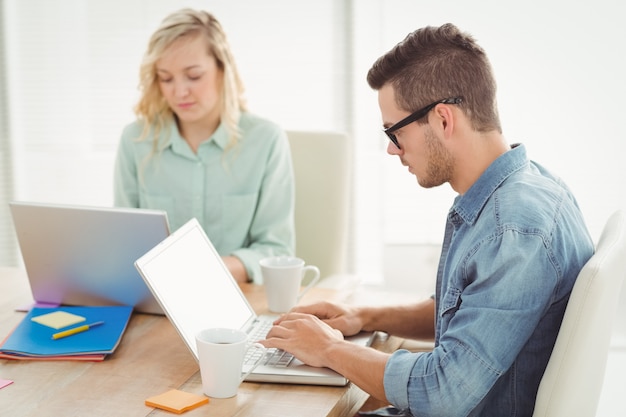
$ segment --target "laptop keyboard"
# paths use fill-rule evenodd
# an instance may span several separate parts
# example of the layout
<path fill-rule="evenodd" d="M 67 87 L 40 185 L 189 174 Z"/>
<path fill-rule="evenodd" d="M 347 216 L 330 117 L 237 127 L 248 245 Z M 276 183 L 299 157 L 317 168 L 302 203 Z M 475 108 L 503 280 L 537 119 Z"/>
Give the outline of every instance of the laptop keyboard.
<path fill-rule="evenodd" d="M 268 348 L 265 354 L 265 358 L 261 362 L 262 365 L 268 365 L 272 366 L 285 367 L 290 364 L 294 357 L 293 355 L 280 349 L 274 348 Z M 274 323 L 270 320 L 258 320 L 249 335 L 249 340 L 256 342 L 256 341 L 264 339 L 266 335 Z M 244 364 L 249 365 L 253 365 L 258 359 L 262 355 L 262 351 L 258 349 L 249 349 L 244 359 Z"/>

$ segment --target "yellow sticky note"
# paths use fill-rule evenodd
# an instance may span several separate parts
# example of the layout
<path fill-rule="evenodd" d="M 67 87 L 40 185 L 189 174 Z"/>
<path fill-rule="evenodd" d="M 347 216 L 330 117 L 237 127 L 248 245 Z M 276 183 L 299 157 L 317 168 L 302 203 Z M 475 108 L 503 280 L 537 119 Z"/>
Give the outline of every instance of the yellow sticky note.
<path fill-rule="evenodd" d="M 31 320 L 40 324 L 56 329 L 58 329 L 82 322 L 86 320 L 86 318 L 78 315 L 73 314 L 63 311 L 57 311 L 45 314 L 35 317 L 31 318 Z"/>
<path fill-rule="evenodd" d="M 179 414 L 208 403 L 209 399 L 208 397 L 185 392 L 179 390 L 173 389 L 162 394 L 145 399 L 145 404 L 148 406 L 159 408 Z"/>

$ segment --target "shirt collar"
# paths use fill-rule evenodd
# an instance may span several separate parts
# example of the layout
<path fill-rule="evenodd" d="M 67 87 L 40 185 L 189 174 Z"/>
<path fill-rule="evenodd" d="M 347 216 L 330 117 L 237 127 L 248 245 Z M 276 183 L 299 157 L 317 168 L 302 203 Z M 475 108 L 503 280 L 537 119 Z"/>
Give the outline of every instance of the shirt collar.
<path fill-rule="evenodd" d="M 511 150 L 498 157 L 487 169 L 469 189 L 465 194 L 457 196 L 453 205 L 450 211 L 451 216 L 454 212 L 463 219 L 466 223 L 473 224 L 476 220 L 480 212 L 491 196 L 495 191 L 508 177 L 528 164 L 525 146 L 522 144 L 513 144 Z"/>
<path fill-rule="evenodd" d="M 177 125 L 173 124 L 169 141 L 165 146 L 165 148 L 170 147 L 176 153 L 183 155 L 187 155 L 194 156 L 185 140 L 181 135 Z M 220 123 L 217 129 L 207 141 L 203 142 L 200 146 L 205 146 L 211 142 L 215 143 L 220 149 L 225 150 L 229 140 L 228 133 L 223 123 Z"/>
<path fill-rule="evenodd" d="M 224 124 L 220 122 L 219 126 L 213 134 L 211 138 L 212 141 L 223 150 L 225 149 L 229 141 L 229 137 L 228 132 Z"/>

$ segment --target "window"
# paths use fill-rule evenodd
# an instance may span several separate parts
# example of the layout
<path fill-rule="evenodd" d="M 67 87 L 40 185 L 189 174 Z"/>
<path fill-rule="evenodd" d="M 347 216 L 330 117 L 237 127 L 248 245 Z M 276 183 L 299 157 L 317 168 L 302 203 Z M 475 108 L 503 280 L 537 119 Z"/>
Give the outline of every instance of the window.
<path fill-rule="evenodd" d="M 410 0 L 329 0 L 297 3 L 289 0 L 239 1 L 110 0 L 105 2 L 28 0 L 1 0 L 4 54 L 0 57 L 0 202 L 0 244 L 3 257 L 15 250 L 6 202 L 11 199 L 102 205 L 112 204 L 112 166 L 122 127 L 133 119 L 132 108 L 136 101 L 138 66 L 149 36 L 166 14 L 185 6 L 207 9 L 215 14 L 226 29 L 245 83 L 250 110 L 281 123 L 285 129 L 349 131 L 354 141 L 354 218 L 352 226 L 352 270 L 371 282 L 381 281 L 385 249 L 400 245 L 438 245 L 442 237 L 445 215 L 455 193 L 447 186 L 424 191 L 386 149 L 375 92 L 370 90 L 364 78 L 374 60 L 419 26 L 437 25 L 450 21 L 473 34 L 490 55 L 499 85 L 499 103 L 504 133 L 510 142 L 526 142 L 531 156 L 560 174 L 576 193 L 593 236 L 597 237 L 609 213 L 626 203 L 625 177 L 616 144 L 624 140 L 620 121 L 626 112 L 625 62 L 616 51 L 622 51 L 626 28 L 621 22 L 626 5 L 612 0 L 600 0 L 586 4 L 532 0 L 515 5 L 493 1 L 478 4 L 461 0 L 429 4 L 427 8 Z"/>

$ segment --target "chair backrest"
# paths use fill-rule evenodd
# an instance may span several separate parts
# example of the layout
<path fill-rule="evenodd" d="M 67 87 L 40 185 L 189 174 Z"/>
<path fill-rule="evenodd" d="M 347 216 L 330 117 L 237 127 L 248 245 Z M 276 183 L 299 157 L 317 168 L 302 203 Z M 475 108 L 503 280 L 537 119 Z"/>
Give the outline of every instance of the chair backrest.
<path fill-rule="evenodd" d="M 533 417 L 588 417 L 595 416 L 602 388 L 608 353 L 616 310 L 622 284 L 626 276 L 626 211 L 621 210 L 614 213 L 608 220 L 597 244 L 595 253 L 582 269 L 572 291 L 554 349 L 540 384 Z"/>
<path fill-rule="evenodd" d="M 312 132 L 296 131 L 288 131 L 287 134 L 290 144 L 295 176 L 296 197 L 295 206 L 296 254 L 308 264 L 316 265 L 320 270 L 322 278 L 332 275 L 345 273 L 347 266 L 347 251 L 351 194 L 351 153 L 349 137 L 344 133 L 316 131 Z"/>

